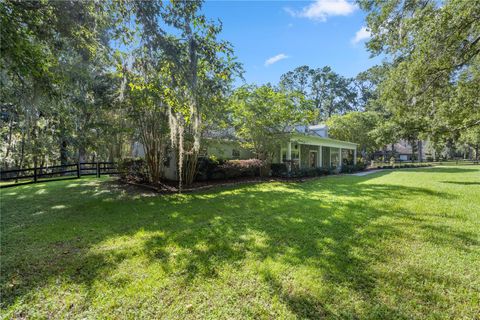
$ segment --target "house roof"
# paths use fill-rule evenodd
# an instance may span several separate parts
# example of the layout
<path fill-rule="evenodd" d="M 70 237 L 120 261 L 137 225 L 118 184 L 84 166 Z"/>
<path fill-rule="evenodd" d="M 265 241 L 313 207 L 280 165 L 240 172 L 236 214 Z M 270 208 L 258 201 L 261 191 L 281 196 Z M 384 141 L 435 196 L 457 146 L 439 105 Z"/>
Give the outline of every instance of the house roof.
<path fill-rule="evenodd" d="M 300 126 L 295 126 L 295 131 L 292 135 L 291 140 L 301 143 L 306 144 L 330 147 L 350 149 L 356 149 L 358 144 L 346 141 L 343 141 L 321 136 L 317 131 L 328 130 L 328 127 L 324 124 L 316 124 L 318 125 Z M 218 128 L 206 130 L 204 134 L 204 138 L 211 141 L 216 140 L 240 143 L 242 141 L 236 135 L 235 129 L 232 126 L 227 128 Z"/>
<path fill-rule="evenodd" d="M 350 142 L 344 141 L 328 138 L 317 136 L 309 135 L 294 133 L 292 137 L 292 141 L 296 141 L 300 143 L 307 144 L 338 148 L 355 149 L 358 144 Z"/>
<path fill-rule="evenodd" d="M 308 126 L 308 129 L 311 130 L 316 130 L 325 129 L 328 127 L 324 124 L 318 124 L 316 125 L 312 125 Z"/>
<path fill-rule="evenodd" d="M 204 138 L 209 139 L 218 139 L 233 140 L 237 140 L 236 131 L 235 133 L 235 128 L 231 127 L 226 127 L 228 128 L 217 128 L 213 129 L 211 128 L 204 131 L 203 136 Z"/>
<path fill-rule="evenodd" d="M 395 151 L 400 154 L 412 154 L 412 147 L 409 145 L 405 145 L 401 143 L 395 143 L 394 146 Z M 391 151 L 391 145 L 388 145 L 387 148 L 388 151 Z"/>

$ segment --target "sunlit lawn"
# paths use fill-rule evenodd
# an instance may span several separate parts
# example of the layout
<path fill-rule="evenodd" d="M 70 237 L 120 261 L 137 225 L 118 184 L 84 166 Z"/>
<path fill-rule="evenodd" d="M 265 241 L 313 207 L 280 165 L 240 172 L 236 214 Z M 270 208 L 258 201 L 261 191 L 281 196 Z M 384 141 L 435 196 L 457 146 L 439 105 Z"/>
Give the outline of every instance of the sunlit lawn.
<path fill-rule="evenodd" d="M 122 192 L 106 178 L 63 181 L 1 189 L 1 287 L 2 313 L 5 318 L 156 318 L 179 319 L 218 318 L 225 319 L 256 318 L 360 318 L 393 319 L 458 318 L 471 319 L 480 318 L 480 166 L 463 166 L 387 171 L 362 177 L 348 176 L 323 178 L 302 183 L 270 183 L 215 190 L 196 194 L 165 196 L 143 196 Z"/>

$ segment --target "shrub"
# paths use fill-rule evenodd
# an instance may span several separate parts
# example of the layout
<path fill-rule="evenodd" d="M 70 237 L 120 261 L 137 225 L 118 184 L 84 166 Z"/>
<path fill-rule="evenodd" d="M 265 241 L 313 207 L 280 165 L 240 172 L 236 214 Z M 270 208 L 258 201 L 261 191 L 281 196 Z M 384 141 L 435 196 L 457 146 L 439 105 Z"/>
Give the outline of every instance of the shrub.
<path fill-rule="evenodd" d="M 271 176 L 276 177 L 286 177 L 288 174 L 288 168 L 286 164 L 285 163 L 281 163 L 279 164 L 271 164 Z"/>
<path fill-rule="evenodd" d="M 282 175 L 282 177 L 291 178 L 313 177 L 325 175 L 334 174 L 336 173 L 336 169 L 335 167 L 331 167 L 325 168 L 321 167 L 323 168 L 305 168 L 301 169 L 293 170 L 285 175 Z"/>
<path fill-rule="evenodd" d="M 327 175 L 329 174 L 329 169 L 327 168 L 325 168 L 321 167 L 323 168 L 318 168 L 316 169 L 317 173 L 318 176 Z"/>
<path fill-rule="evenodd" d="M 196 180 L 208 180 L 231 179 L 246 177 L 254 177 L 260 175 L 260 169 L 265 166 L 264 162 L 258 159 L 238 160 L 224 160 L 213 158 L 201 158 L 198 162 L 197 173 Z"/>
<path fill-rule="evenodd" d="M 357 162 L 357 164 L 355 166 L 355 170 L 357 171 L 361 171 L 365 170 L 366 166 L 366 163 L 362 162 Z"/>
<path fill-rule="evenodd" d="M 360 162 L 356 163 L 358 164 L 352 165 L 354 164 L 346 165 L 342 166 L 341 172 L 344 173 L 353 173 L 355 172 L 364 170 L 366 166 L 364 163 Z"/>
<path fill-rule="evenodd" d="M 392 156 L 389 161 L 390 166 L 395 167 L 395 161 L 396 161 L 395 157 Z"/>
<path fill-rule="evenodd" d="M 223 171 L 226 178 L 252 177 L 256 176 L 260 174 L 260 169 L 266 164 L 262 160 L 256 159 L 250 159 L 246 160 L 228 160 L 223 163 L 218 167 Z"/>
<path fill-rule="evenodd" d="M 354 171 L 354 166 L 352 165 L 343 165 L 340 172 L 343 173 L 353 173 Z"/>
<path fill-rule="evenodd" d="M 149 181 L 147 168 L 145 160 L 140 158 L 127 158 L 120 161 L 119 164 L 120 178 L 121 180 L 129 182 L 144 183 Z"/>
<path fill-rule="evenodd" d="M 220 159 L 220 160 L 213 156 L 211 157 L 205 157 L 199 158 L 198 162 L 197 163 L 197 169 L 196 180 L 201 181 L 207 180 L 211 180 L 215 176 L 219 176 L 218 171 L 218 167 L 219 165 L 224 163 L 224 161 Z M 222 177 L 218 178 L 216 179 L 221 179 Z"/>

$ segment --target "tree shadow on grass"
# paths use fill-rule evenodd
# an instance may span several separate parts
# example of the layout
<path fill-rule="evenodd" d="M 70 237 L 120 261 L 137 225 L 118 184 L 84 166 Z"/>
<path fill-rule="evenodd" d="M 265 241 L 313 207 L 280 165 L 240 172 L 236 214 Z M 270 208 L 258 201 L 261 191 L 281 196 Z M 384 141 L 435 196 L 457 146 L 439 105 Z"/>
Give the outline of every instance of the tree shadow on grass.
<path fill-rule="evenodd" d="M 480 187 L 480 182 L 476 182 L 460 181 L 441 181 L 441 183 L 453 184 L 460 185 L 473 185 L 471 186 L 479 185 Z"/>
<path fill-rule="evenodd" d="M 321 319 L 334 316 L 338 319 L 338 315 L 332 312 L 319 300 L 311 295 L 304 293 L 293 292 L 285 289 L 280 281 L 277 280 L 277 277 L 267 270 L 266 270 L 261 273 L 263 279 L 270 287 L 274 293 L 280 297 L 281 301 L 285 303 L 289 309 L 297 316 L 302 319 Z"/>
<path fill-rule="evenodd" d="M 460 231 L 448 226 L 442 225 L 434 226 L 436 225 L 423 225 L 422 228 L 429 231 L 429 239 L 432 243 L 443 246 L 453 246 L 455 249 L 460 250 L 471 251 L 473 247 L 477 247 L 480 245 L 480 241 L 477 239 L 477 235 L 471 232 Z"/>
<path fill-rule="evenodd" d="M 29 186 L 27 197 L 31 197 L 39 208 L 64 206 L 32 220 L 31 213 L 37 209 L 19 205 L 23 211 L 8 210 L 6 214 L 7 233 L 1 237 L 6 246 L 1 254 L 9 257 L 2 265 L 2 303 L 6 308 L 19 298 L 60 276 L 90 288 L 95 280 L 104 278 L 115 272 L 117 266 L 125 260 L 142 253 L 153 263 L 159 264 L 168 277 L 173 274 L 186 285 L 197 279 L 218 278 L 219 271 L 226 265 L 239 269 L 248 256 L 260 261 L 271 259 L 294 268 L 305 266 L 316 268 L 324 281 L 345 286 L 368 299 L 377 300 L 374 293 L 377 279 L 370 265 L 373 260 L 379 264 L 397 253 L 378 250 L 378 239 L 388 239 L 403 236 L 401 228 L 394 224 L 381 222 L 380 218 L 393 214 L 389 208 L 379 206 L 377 201 L 386 198 L 399 201 L 415 195 L 445 198 L 452 195 L 427 189 L 394 185 L 362 184 L 371 177 L 350 177 L 342 180 L 330 179 L 311 181 L 302 184 L 290 183 L 276 183 L 257 186 L 241 186 L 189 195 L 152 197 L 135 200 L 110 192 L 101 184 L 78 184 L 70 187 L 74 193 L 68 193 L 61 185 L 48 191 L 59 194 L 51 203 L 51 194 L 37 191 L 44 187 Z M 269 273 L 263 278 L 282 299 L 292 313 L 304 318 L 330 317 L 335 315 L 324 308 L 320 298 L 308 293 L 294 294 L 286 292 L 275 274 Z M 119 249 L 115 247 L 91 251 L 110 239 L 130 239 L 140 231 L 146 234 L 139 247 Z M 15 227 L 15 223 L 24 223 L 25 228 L 36 231 L 35 235 L 28 234 L 23 243 L 24 252 L 14 255 L 15 242 L 19 240 Z M 49 239 L 56 232 L 65 232 L 60 238 L 60 251 Z M 129 280 L 125 279 L 114 285 L 126 285 Z M 19 283 L 10 288 L 12 277 Z M 43 254 L 35 255 L 41 249 Z"/>
<path fill-rule="evenodd" d="M 417 172 L 438 173 L 462 173 L 475 172 L 479 172 L 480 167 L 476 166 L 476 168 L 469 168 L 449 167 L 443 167 L 437 166 L 435 167 L 417 168 L 407 169 L 410 171 Z"/>

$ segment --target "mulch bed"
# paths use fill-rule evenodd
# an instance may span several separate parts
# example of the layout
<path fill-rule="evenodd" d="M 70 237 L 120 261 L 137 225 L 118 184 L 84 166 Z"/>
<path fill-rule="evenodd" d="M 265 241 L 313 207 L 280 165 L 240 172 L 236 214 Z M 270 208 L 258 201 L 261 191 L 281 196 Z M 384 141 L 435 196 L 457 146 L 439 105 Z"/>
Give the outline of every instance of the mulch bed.
<path fill-rule="evenodd" d="M 187 187 L 182 188 L 181 193 L 189 193 L 206 190 L 217 187 L 227 187 L 247 184 L 251 184 L 269 182 L 280 182 L 301 183 L 307 181 L 329 176 L 331 175 L 326 175 L 324 176 L 320 176 L 297 178 L 282 178 L 262 177 L 216 180 L 202 181 L 198 181 Z M 165 181 L 159 184 L 155 185 L 139 182 L 118 180 L 122 185 L 143 189 L 159 194 L 172 194 L 179 193 L 178 182 L 174 181 Z M 366 168 L 363 172 L 381 170 L 383 169 L 370 168 Z M 344 173 L 339 173 L 338 175 L 344 175 Z M 399 167 L 394 169 L 400 169 Z"/>
<path fill-rule="evenodd" d="M 201 181 L 195 182 L 190 186 L 182 188 L 181 193 L 190 193 L 209 189 L 217 187 L 226 187 L 247 184 L 251 184 L 267 182 L 284 182 L 301 183 L 310 180 L 321 178 L 323 176 L 317 176 L 315 177 L 293 178 L 281 178 L 263 177 L 232 179 L 219 180 Z M 156 185 L 130 181 L 121 181 L 122 184 L 143 188 L 161 194 L 170 194 L 179 193 L 178 184 L 174 181 L 169 181 Z"/>

